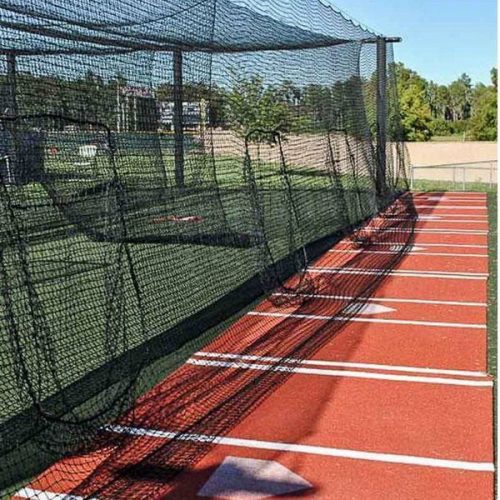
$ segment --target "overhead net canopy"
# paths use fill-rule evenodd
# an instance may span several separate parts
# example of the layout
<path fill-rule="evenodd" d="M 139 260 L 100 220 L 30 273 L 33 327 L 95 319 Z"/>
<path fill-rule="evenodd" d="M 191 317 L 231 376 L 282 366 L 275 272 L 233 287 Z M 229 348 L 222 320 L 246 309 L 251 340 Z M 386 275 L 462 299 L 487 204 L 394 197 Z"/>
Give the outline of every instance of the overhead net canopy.
<path fill-rule="evenodd" d="M 223 322 L 263 293 L 281 291 L 293 297 L 314 286 L 306 269 L 325 241 L 331 244 L 385 208 L 407 189 L 405 152 L 401 138 L 391 44 L 317 0 L 119 0 L 0 0 L 0 310 L 0 489 L 34 474 L 60 455 L 81 450 L 105 424 L 125 412 L 140 393 L 165 376 L 189 351 L 182 346 Z M 300 277 L 294 286 L 284 282 L 293 273 Z"/>

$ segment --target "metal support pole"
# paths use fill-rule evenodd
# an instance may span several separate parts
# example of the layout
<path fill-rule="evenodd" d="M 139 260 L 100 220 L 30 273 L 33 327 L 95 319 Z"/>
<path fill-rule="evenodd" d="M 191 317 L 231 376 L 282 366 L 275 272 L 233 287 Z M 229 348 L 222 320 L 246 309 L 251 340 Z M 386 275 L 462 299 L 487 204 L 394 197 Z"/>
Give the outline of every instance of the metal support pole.
<path fill-rule="evenodd" d="M 176 184 L 178 188 L 184 188 L 184 142 L 183 119 L 183 78 L 182 69 L 183 71 L 182 50 L 176 49 L 173 53 L 173 102 L 174 106 L 173 111 L 174 141 L 174 153 L 175 175 Z"/>
<path fill-rule="evenodd" d="M 463 167 L 463 190 L 465 193 L 466 189 L 466 167 Z"/>
<path fill-rule="evenodd" d="M 7 95 L 8 101 L 7 112 L 9 116 L 17 116 L 18 113 L 17 100 L 16 96 L 17 92 L 17 77 L 16 62 L 16 58 L 14 54 L 7 54 L 7 67 L 8 97 Z"/>
<path fill-rule="evenodd" d="M 18 142 L 17 125 L 16 121 L 6 122 L 5 128 L 6 138 L 5 150 L 4 152 L 6 161 L 5 162 L 7 179 L 5 180 L 10 184 L 16 184 L 22 182 L 23 173 L 19 171 L 18 152 Z M 18 115 L 17 94 L 17 81 L 16 58 L 14 54 L 7 54 L 6 58 L 7 68 L 7 73 L 5 93 L 5 114 L 9 117 L 15 117 Z"/>
<path fill-rule="evenodd" d="M 379 38 L 377 41 L 377 169 L 376 186 L 378 197 L 384 197 L 386 189 L 386 153 L 387 131 L 387 43 L 385 38 Z"/>

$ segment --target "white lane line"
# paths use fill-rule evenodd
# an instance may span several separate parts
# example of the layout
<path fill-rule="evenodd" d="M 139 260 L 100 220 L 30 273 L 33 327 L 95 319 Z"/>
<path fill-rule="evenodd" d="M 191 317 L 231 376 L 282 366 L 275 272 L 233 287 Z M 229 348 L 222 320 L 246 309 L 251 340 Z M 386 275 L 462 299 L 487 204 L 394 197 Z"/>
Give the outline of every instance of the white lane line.
<path fill-rule="evenodd" d="M 435 377 L 414 376 L 408 375 L 382 374 L 371 372 L 308 368 L 303 368 L 292 366 L 275 365 L 251 363 L 223 361 L 204 360 L 192 358 L 185 363 L 196 366 L 266 371 L 282 373 L 289 373 L 305 375 L 313 375 L 333 377 L 356 378 L 361 379 L 430 384 L 475 387 L 492 387 L 494 382 L 485 380 L 483 381 Z"/>
<path fill-rule="evenodd" d="M 413 256 L 435 256 L 458 257 L 477 257 L 486 258 L 489 256 L 486 254 L 477 254 L 455 253 L 426 252 L 424 253 L 417 252 L 410 249 L 407 253 Z M 387 255 L 398 254 L 401 252 L 395 251 L 371 251 L 362 249 L 356 250 L 339 250 L 333 249 L 328 251 L 330 253 L 345 253 L 368 254 L 380 254 Z"/>
<path fill-rule="evenodd" d="M 433 197 L 419 197 L 414 200 L 416 201 L 440 201 L 461 202 L 470 201 L 472 202 L 483 203 L 487 201 L 487 197 L 455 197 L 450 197 L 442 198 L 439 200 L 437 200 Z"/>
<path fill-rule="evenodd" d="M 404 277 L 421 278 L 455 279 L 468 280 L 480 280 L 485 281 L 489 278 L 487 274 L 480 274 L 472 273 L 468 274 L 462 273 L 462 274 L 437 271 L 403 271 L 397 270 L 387 271 L 380 269 L 368 269 L 346 268 L 312 267 L 307 269 L 309 273 L 323 274 L 354 275 L 383 275 Z"/>
<path fill-rule="evenodd" d="M 57 493 L 49 491 L 30 488 L 31 487 L 25 487 L 20 490 L 14 494 L 14 497 L 18 497 L 30 499 L 43 500 L 85 500 L 97 500 L 97 498 L 84 497 L 70 494 L 61 493 Z"/>
<path fill-rule="evenodd" d="M 162 439 L 192 442 L 266 450 L 306 454 L 342 458 L 373 461 L 400 464 L 484 472 L 494 472 L 494 464 L 490 462 L 478 462 L 458 460 L 451 460 L 409 455 L 404 455 L 385 453 L 370 452 L 321 446 L 306 445 L 282 442 L 266 441 L 213 435 L 180 433 L 165 431 L 116 425 L 107 425 L 102 428 L 109 432 L 138 436 L 154 437 Z"/>
<path fill-rule="evenodd" d="M 469 205 L 435 205 L 429 204 L 427 205 L 414 205 L 414 208 L 421 208 L 434 210 L 439 209 L 462 210 L 462 209 L 471 210 L 487 210 L 487 206 Z M 467 214 L 462 214 L 465 215 Z"/>
<path fill-rule="evenodd" d="M 389 228 L 369 227 L 365 227 L 361 231 L 369 234 L 370 233 L 398 233 L 405 234 L 409 233 L 436 234 L 467 235 L 488 235 L 488 231 L 474 230 L 435 229 L 407 229 Z"/>
<path fill-rule="evenodd" d="M 312 319 L 326 321 L 342 321 L 351 322 L 370 323 L 419 326 L 429 326 L 439 328 L 462 328 L 486 330 L 487 326 L 483 324 L 455 323 L 453 322 L 440 322 L 417 320 L 391 319 L 373 318 L 365 318 L 335 315 L 336 316 L 326 315 L 319 315 L 295 313 L 261 312 L 262 311 L 251 311 L 246 315 L 255 316 L 280 317 L 285 318 Z"/>
<path fill-rule="evenodd" d="M 284 363 L 295 365 L 326 366 L 356 368 L 385 371 L 397 371 L 401 372 L 439 375 L 481 377 L 487 377 L 486 372 L 426 368 L 367 363 L 348 362 L 308 359 L 303 359 L 283 357 L 276 357 L 213 352 L 199 351 L 194 354 L 194 356 L 223 359 L 227 359 L 249 361 L 258 361 Z"/>
<path fill-rule="evenodd" d="M 415 219 L 415 223 L 416 222 L 437 223 L 468 223 L 487 224 L 487 220 L 481 221 L 473 221 L 465 219 L 446 219 L 439 217 L 433 218 L 431 219 L 424 216 L 420 216 Z M 414 219 L 403 218 L 385 217 L 376 217 L 371 220 L 376 221 L 380 220 L 386 222 L 386 221 L 403 222 L 410 222 L 414 220 Z"/>
<path fill-rule="evenodd" d="M 454 213 L 446 214 L 448 213 L 441 213 L 438 215 L 433 215 L 423 214 L 419 216 L 419 219 L 425 217 L 435 217 L 442 220 L 443 217 L 448 217 L 452 218 L 461 217 L 467 217 L 467 221 L 471 223 L 470 218 L 474 218 L 481 219 L 477 222 L 487 222 L 489 219 L 488 215 L 469 214 L 465 215 L 458 214 Z M 433 219 L 426 219 L 429 220 L 435 220 Z"/>
<path fill-rule="evenodd" d="M 459 306 L 486 307 L 487 303 L 477 302 L 444 301 L 438 300 L 416 299 L 407 299 L 379 297 L 358 297 L 338 295 L 318 294 L 300 294 L 280 292 L 276 292 L 271 295 L 284 296 L 289 296 L 293 297 L 300 296 L 312 298 L 349 301 L 354 300 L 358 302 L 377 302 L 400 303 L 425 304 L 434 305 Z"/>
<path fill-rule="evenodd" d="M 474 276 L 487 277 L 489 273 L 482 273 L 463 271 L 458 272 L 452 271 L 437 271 L 415 270 L 396 270 L 389 271 L 397 274 L 404 273 L 408 273 L 420 275 L 427 275 L 439 273 L 440 274 L 450 276 Z M 324 267 L 318 266 L 313 269 L 329 269 L 333 270 L 340 269 L 344 269 L 357 271 L 360 270 L 364 271 L 365 269 L 356 267 Z M 384 270 L 375 268 L 367 268 L 366 270 L 371 271 L 375 271 L 384 272 Z"/>
<path fill-rule="evenodd" d="M 420 199 L 415 201 L 423 205 L 433 207 L 438 207 L 448 205 L 452 205 L 459 208 L 467 206 L 472 206 L 476 207 L 487 208 L 487 204 L 485 200 L 479 200 L 465 199 L 461 200 L 455 199 L 446 199 L 446 203 L 442 202 L 434 203 L 427 203 L 433 200 Z"/>
<path fill-rule="evenodd" d="M 464 248 L 484 248 L 484 249 L 488 248 L 488 245 L 478 244 L 461 244 L 439 243 L 419 243 L 411 246 L 425 247 L 429 247 Z M 401 242 L 370 242 L 369 246 L 379 245 L 382 246 L 402 246 Z M 361 242 L 359 239 L 358 241 L 360 244 Z"/>

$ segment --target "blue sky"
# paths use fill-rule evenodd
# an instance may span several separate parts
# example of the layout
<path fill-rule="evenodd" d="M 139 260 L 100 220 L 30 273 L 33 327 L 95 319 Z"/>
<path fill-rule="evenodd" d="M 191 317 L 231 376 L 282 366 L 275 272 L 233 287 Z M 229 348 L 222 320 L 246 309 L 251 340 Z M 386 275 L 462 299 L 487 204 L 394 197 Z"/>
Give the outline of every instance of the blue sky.
<path fill-rule="evenodd" d="M 491 68 L 497 65 L 497 11 L 496 0 L 332 0 L 334 5 L 353 18 L 378 32 L 388 35 L 402 37 L 404 42 L 395 47 L 396 58 L 428 79 L 444 84 L 448 84 L 465 72 L 471 77 L 473 82 L 489 83 L 490 79 L 489 75 Z M 322 0 L 326 4 L 330 0 Z"/>

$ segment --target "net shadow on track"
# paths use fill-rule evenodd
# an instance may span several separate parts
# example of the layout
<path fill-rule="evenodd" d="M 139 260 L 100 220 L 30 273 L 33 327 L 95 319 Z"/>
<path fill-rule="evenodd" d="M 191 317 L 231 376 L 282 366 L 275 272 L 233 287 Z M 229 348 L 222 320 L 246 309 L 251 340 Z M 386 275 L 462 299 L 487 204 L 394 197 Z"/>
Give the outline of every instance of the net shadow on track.
<path fill-rule="evenodd" d="M 267 371 L 181 366 L 136 402 L 133 408 L 115 421 L 114 425 L 179 433 L 179 437 L 168 440 L 138 437 L 104 431 L 86 448 L 71 458 L 82 464 L 90 456 L 100 456 L 97 466 L 88 476 L 66 493 L 87 497 L 118 498 L 128 495 L 138 499 L 175 494 L 180 472 L 190 469 L 214 447 L 214 438 L 207 438 L 202 442 L 185 441 L 180 434 L 198 434 L 209 436 L 224 436 L 292 376 L 282 361 L 270 362 L 271 369 Z M 318 322 L 289 317 L 269 328 L 262 322 L 262 335 L 247 338 L 243 323 L 236 323 L 214 340 L 214 346 L 241 346 L 237 354 L 306 359 L 327 343 L 332 342 L 364 304 L 353 298 L 371 296 L 410 249 L 413 241 L 413 229 L 416 217 L 411 197 L 405 195 L 383 214 L 376 231 L 366 230 L 370 223 L 355 234 L 354 238 L 364 235 L 361 239 L 366 245 L 386 240 L 387 233 L 395 249 L 393 253 L 376 255 L 360 253 L 341 263 L 339 267 L 374 268 L 384 270 L 375 279 L 371 276 L 331 274 L 326 278 L 315 280 L 315 293 L 343 295 L 352 299 L 339 301 L 336 310 L 328 314 L 342 316 L 343 320 Z M 294 297 L 293 309 L 296 314 L 310 314 L 320 310 L 324 304 L 323 300 Z M 289 311 L 290 303 L 278 305 Z M 332 395 L 336 388 L 333 382 Z"/>

